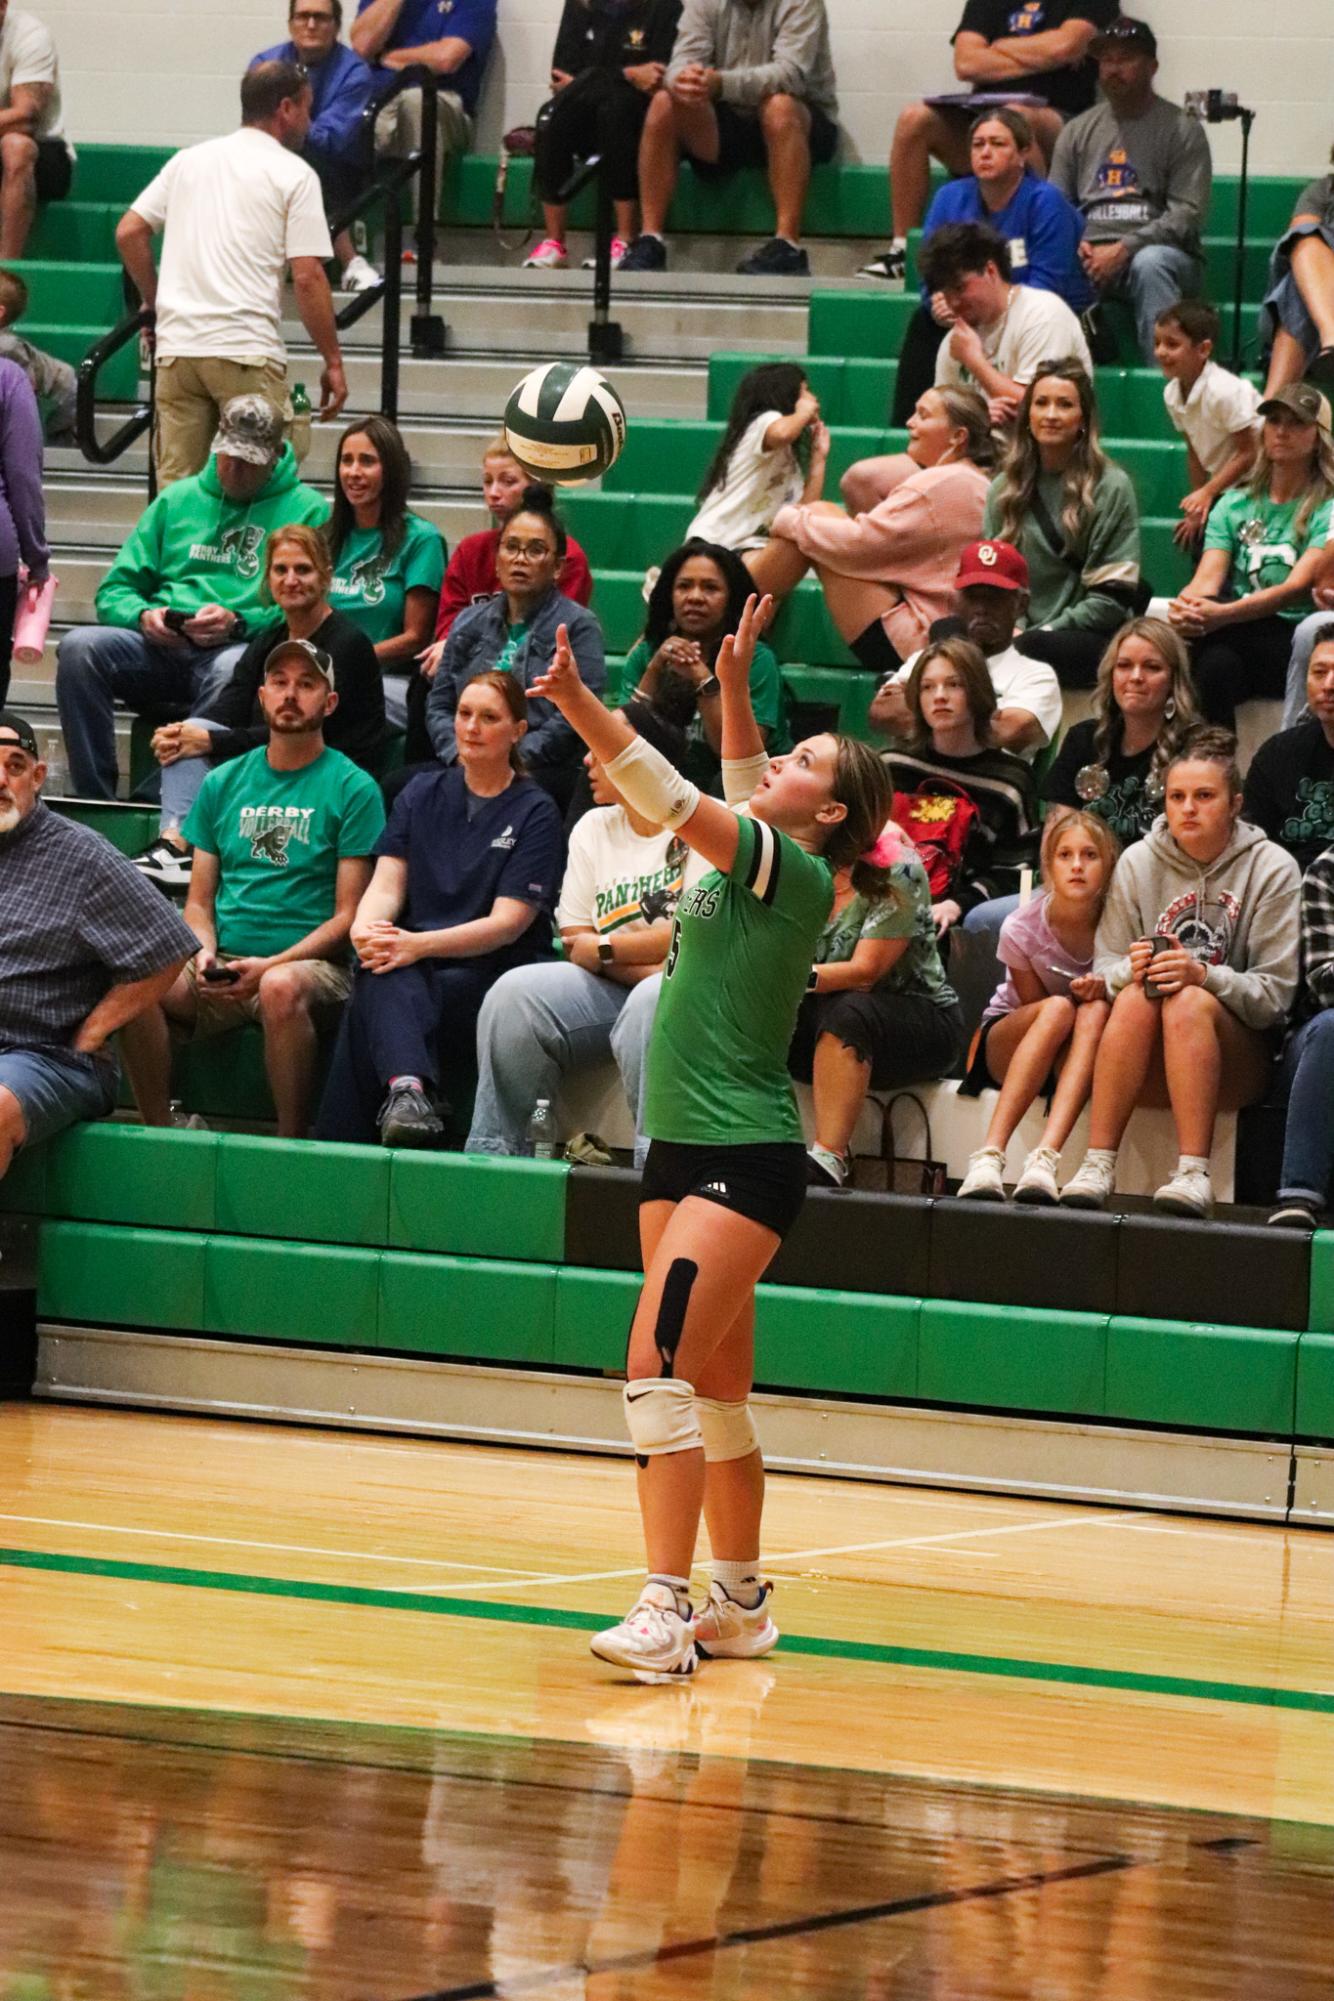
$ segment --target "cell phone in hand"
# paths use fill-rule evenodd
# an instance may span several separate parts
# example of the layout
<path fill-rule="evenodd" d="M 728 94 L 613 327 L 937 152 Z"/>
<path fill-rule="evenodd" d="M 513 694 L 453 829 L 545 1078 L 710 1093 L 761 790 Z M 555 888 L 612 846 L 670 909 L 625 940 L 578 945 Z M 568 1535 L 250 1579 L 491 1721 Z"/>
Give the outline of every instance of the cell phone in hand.
<path fill-rule="evenodd" d="M 166 609 L 162 615 L 164 624 L 171 630 L 178 633 L 183 633 L 185 628 L 193 614 L 179 609 Z"/>
<path fill-rule="evenodd" d="M 211 984 L 234 984 L 240 979 L 240 972 L 233 966 L 215 964 L 203 970 L 202 977 L 205 982 Z"/>
<path fill-rule="evenodd" d="M 1176 949 L 1180 941 L 1173 937 L 1158 935 L 1150 940 L 1152 954 L 1154 959 L 1162 953 Z M 1161 997 L 1160 991 L 1152 977 L 1152 965 L 1146 972 L 1144 984 L 1144 992 L 1151 997 Z"/>

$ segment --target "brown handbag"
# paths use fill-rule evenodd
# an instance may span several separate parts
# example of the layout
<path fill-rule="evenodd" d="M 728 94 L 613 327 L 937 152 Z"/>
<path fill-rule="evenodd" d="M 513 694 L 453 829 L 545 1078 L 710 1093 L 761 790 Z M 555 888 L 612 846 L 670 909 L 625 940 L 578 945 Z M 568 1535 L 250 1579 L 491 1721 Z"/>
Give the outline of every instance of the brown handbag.
<path fill-rule="evenodd" d="M 929 1116 L 924 1102 L 915 1092 L 898 1092 L 883 1106 L 879 1155 L 853 1156 L 850 1182 L 855 1188 L 868 1191 L 935 1197 L 946 1193 L 947 1165 L 935 1158 Z M 895 1107 L 905 1101 L 916 1108 L 922 1123 L 925 1151 L 923 1156 L 901 1154 L 897 1148 L 893 1119 Z"/>

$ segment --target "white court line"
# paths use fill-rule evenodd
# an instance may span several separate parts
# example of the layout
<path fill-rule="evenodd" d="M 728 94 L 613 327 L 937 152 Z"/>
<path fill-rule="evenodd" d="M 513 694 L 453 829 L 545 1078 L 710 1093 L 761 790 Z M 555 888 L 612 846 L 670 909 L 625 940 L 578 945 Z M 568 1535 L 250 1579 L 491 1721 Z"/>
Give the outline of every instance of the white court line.
<path fill-rule="evenodd" d="M 465 1563 L 442 1559 L 328 1548 L 191 1533 L 176 1530 L 111 1524 L 0 1512 L 0 1521 L 59 1527 L 112 1535 L 152 1537 L 157 1539 L 281 1553 L 309 1554 L 340 1559 L 472 1572 L 503 1573 L 518 1582 L 526 1581 L 528 1573 L 511 1567 L 477 1562 Z"/>

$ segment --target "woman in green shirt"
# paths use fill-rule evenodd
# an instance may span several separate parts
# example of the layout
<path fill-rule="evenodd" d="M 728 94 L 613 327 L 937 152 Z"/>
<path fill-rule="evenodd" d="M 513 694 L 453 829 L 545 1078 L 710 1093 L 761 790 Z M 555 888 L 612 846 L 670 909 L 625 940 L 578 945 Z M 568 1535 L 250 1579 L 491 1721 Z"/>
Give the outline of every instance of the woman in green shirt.
<path fill-rule="evenodd" d="M 825 733 L 805 740 L 787 757 L 767 757 L 751 709 L 748 690 L 755 645 L 772 604 L 749 599 L 737 630 L 717 650 L 721 755 L 730 798 L 750 801 L 741 811 L 705 796 L 583 685 L 563 626 L 551 668 L 531 691 L 554 703 L 588 745 L 627 807 L 679 835 L 693 852 L 666 962 L 649 1056 L 644 1128 L 651 1140 L 638 1212 L 646 1278 L 630 1334 L 624 1408 L 637 1459 L 649 1574 L 641 1597 L 622 1623 L 592 1638 L 593 1653 L 649 1681 L 675 1681 L 695 1672 L 697 1652 L 753 1659 L 778 1641 L 759 1564 L 764 1467 L 747 1403 L 753 1375 L 754 1289 L 805 1201 L 807 1163 L 785 1057 L 833 898 L 833 872 L 867 853 L 889 813 L 885 769 L 869 746 Z M 688 1588 L 702 1509 L 707 1513 L 714 1574 L 709 1600 L 693 1617 Z"/>
<path fill-rule="evenodd" d="M 372 641 L 385 680 L 386 717 L 398 729 L 406 726 L 409 685 L 417 680 L 416 657 L 432 640 L 445 566 L 446 549 L 438 528 L 408 508 L 411 474 L 410 458 L 396 425 L 374 415 L 349 427 L 339 442 L 333 508 L 325 531 L 335 565 L 330 597 L 333 609 L 349 617 Z"/>

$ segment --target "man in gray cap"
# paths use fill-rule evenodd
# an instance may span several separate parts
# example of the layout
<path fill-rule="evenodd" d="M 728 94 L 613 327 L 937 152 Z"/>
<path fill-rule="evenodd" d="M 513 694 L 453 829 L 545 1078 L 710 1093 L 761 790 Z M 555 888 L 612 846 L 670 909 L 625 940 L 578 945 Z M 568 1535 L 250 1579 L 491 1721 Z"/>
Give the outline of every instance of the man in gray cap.
<path fill-rule="evenodd" d="M 169 904 L 101 835 L 56 815 L 40 799 L 46 768 L 31 724 L 11 712 L 0 711 L 0 892 L 4 907 L 3 976 L 0 980 L 0 1179 L 17 1153 L 80 1119 L 106 1116 L 117 1100 L 118 1070 L 108 1039 L 162 999 L 198 946 L 196 939 Z"/>
<path fill-rule="evenodd" d="M 183 714 L 197 714 L 227 681 L 253 628 L 272 620 L 272 609 L 261 600 L 267 539 L 275 529 L 298 522 L 319 525 L 328 515 L 326 499 L 300 481 L 292 446 L 283 442 L 281 417 L 272 403 L 258 395 L 243 395 L 226 404 L 205 470 L 170 486 L 149 506 L 112 564 L 95 598 L 99 624 L 74 629 L 61 641 L 57 661 L 56 691 L 75 795 L 91 798 L 114 798 L 118 781 L 115 728 L 117 700 L 139 713 L 175 707 Z"/>

